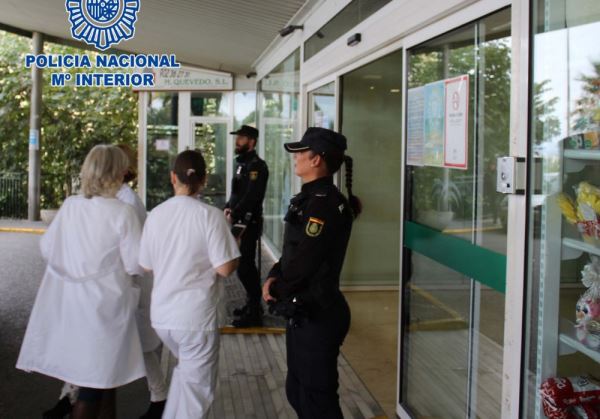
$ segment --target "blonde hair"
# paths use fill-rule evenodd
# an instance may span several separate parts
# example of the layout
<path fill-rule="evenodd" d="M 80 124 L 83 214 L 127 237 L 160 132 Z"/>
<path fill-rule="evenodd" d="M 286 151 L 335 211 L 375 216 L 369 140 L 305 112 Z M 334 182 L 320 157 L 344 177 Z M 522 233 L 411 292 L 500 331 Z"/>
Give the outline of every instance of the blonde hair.
<path fill-rule="evenodd" d="M 124 175 L 129 165 L 129 160 L 127 156 L 120 148 L 110 145 L 96 145 L 87 155 L 81 170 L 81 191 L 86 198 L 90 198 L 94 196 L 114 197 L 120 188 L 123 182 Z"/>

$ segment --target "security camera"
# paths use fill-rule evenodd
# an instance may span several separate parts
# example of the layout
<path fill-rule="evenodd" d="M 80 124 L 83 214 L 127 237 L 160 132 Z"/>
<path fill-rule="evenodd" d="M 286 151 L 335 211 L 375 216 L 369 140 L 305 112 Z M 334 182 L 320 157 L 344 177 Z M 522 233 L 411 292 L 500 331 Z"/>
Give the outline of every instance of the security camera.
<path fill-rule="evenodd" d="M 289 25 L 279 31 L 280 36 L 283 37 L 284 37 L 290 34 L 296 30 L 297 29 L 303 29 L 303 25 Z"/>
<path fill-rule="evenodd" d="M 252 71 L 246 74 L 246 78 L 250 79 L 251 78 L 256 76 L 258 74 L 254 71 Z"/>

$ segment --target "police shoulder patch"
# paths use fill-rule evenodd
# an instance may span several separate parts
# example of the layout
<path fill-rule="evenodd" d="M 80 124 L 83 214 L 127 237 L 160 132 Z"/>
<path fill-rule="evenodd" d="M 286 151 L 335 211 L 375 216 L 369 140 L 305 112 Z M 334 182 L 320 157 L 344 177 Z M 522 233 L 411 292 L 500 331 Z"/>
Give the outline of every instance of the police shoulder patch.
<path fill-rule="evenodd" d="M 251 181 L 252 180 L 257 180 L 258 176 L 258 171 L 251 171 L 249 175 Z"/>
<path fill-rule="evenodd" d="M 317 218 L 311 217 L 310 216 L 308 223 L 307 222 L 305 233 L 310 237 L 316 237 L 320 235 L 322 231 L 323 227 L 325 223 L 323 220 Z"/>

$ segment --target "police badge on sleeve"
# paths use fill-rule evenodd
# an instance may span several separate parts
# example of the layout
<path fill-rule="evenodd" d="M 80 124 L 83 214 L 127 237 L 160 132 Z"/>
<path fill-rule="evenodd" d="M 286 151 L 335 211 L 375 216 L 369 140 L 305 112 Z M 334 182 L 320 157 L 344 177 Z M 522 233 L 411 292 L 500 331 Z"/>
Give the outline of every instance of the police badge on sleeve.
<path fill-rule="evenodd" d="M 94 46 L 99 50 L 104 51 L 124 40 L 133 38 L 135 33 L 135 25 L 140 7 L 140 0 L 66 0 L 66 8 L 71 24 L 71 33 L 73 38 Z"/>
<path fill-rule="evenodd" d="M 323 220 L 317 218 L 311 217 L 310 217 L 305 230 L 306 234 L 310 237 L 316 237 L 320 235 L 322 231 L 323 227 L 325 223 Z"/>

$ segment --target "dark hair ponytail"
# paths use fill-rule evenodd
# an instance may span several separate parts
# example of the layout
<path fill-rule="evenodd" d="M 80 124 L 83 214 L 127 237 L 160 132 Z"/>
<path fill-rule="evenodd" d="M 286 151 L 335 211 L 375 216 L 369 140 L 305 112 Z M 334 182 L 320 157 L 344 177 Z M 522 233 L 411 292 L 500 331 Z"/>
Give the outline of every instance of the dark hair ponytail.
<path fill-rule="evenodd" d="M 345 168 L 346 170 L 345 176 L 346 188 L 348 192 L 348 199 L 353 215 L 355 219 L 361 214 L 362 210 L 362 203 L 360 199 L 352 193 L 352 187 L 353 165 L 353 160 L 350 156 L 346 155 L 344 157 Z"/>
<path fill-rule="evenodd" d="M 178 154 L 175 161 L 173 170 L 180 182 L 188 186 L 189 190 L 189 195 L 196 195 L 199 191 L 201 186 L 204 182 L 206 177 L 206 163 L 200 151 L 196 150 L 187 150 Z"/>

